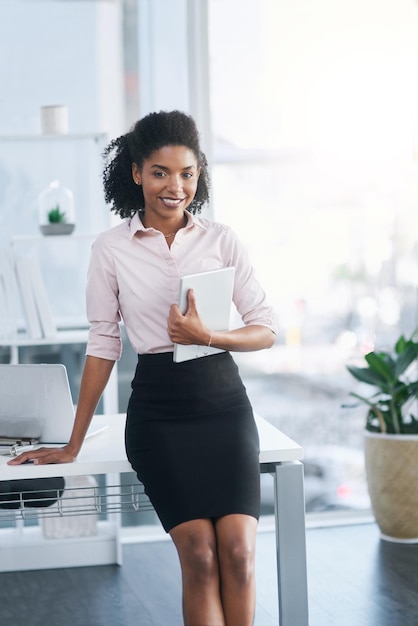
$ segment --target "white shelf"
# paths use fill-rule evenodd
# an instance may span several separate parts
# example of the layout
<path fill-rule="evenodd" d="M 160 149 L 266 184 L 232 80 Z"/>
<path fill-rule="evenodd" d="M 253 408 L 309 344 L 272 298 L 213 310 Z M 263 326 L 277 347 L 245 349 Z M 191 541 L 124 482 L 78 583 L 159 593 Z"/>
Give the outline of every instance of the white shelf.
<path fill-rule="evenodd" d="M 93 239 L 97 237 L 97 233 L 73 233 L 66 235 L 44 235 L 40 234 L 32 235 L 17 235 L 12 237 L 11 241 L 12 245 L 15 243 L 33 241 L 50 241 L 60 239 L 58 240 L 67 239 L 65 240 L 71 239 L 76 240 Z"/>
<path fill-rule="evenodd" d="M 76 330 L 67 330 L 59 331 L 53 336 L 34 339 L 26 335 L 19 335 L 14 338 L 0 339 L 0 347 L 27 347 L 31 346 L 54 345 L 67 344 L 86 343 L 88 338 L 88 330 L 86 329 Z"/>
<path fill-rule="evenodd" d="M 11 142 L 19 141 L 23 142 L 28 141 L 57 141 L 92 140 L 98 141 L 107 140 L 107 132 L 94 132 L 92 133 L 83 133 L 51 134 L 52 135 L 44 134 L 10 134 L 0 135 L 0 142 L 13 141 Z"/>

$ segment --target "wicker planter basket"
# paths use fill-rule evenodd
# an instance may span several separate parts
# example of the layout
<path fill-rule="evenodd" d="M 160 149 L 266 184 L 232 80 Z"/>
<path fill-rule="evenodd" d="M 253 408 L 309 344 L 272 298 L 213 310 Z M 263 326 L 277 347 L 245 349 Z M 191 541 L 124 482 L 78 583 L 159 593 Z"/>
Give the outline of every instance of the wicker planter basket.
<path fill-rule="evenodd" d="M 407 543 L 418 543 L 418 435 L 389 435 L 365 431 L 365 460 L 369 494 L 374 515 L 380 530 L 382 539 Z"/>

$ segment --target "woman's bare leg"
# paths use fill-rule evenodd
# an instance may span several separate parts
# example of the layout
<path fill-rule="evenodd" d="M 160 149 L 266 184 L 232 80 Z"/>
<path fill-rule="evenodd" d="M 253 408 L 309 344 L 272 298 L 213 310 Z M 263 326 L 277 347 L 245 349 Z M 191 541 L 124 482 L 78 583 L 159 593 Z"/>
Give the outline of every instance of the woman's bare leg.
<path fill-rule="evenodd" d="M 251 516 L 234 514 L 219 518 L 215 523 L 215 527 L 219 566 L 222 603 L 226 626 L 252 626 L 255 612 L 255 552 L 257 520 Z"/>
<path fill-rule="evenodd" d="M 225 622 L 221 600 L 217 546 L 214 524 L 211 520 L 202 519 L 186 522 L 177 526 L 169 532 L 178 552 L 182 571 L 183 591 L 183 612 L 185 626 L 225 626 Z M 245 626 L 244 621 L 239 626 Z"/>

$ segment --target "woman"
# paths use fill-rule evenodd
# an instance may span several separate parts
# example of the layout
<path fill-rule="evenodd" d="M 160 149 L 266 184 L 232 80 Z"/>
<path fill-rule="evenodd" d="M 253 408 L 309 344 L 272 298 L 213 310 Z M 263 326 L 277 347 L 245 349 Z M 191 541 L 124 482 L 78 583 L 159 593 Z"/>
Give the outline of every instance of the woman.
<path fill-rule="evenodd" d="M 128 458 L 144 486 L 166 531 L 171 535 L 179 555 L 182 570 L 184 624 L 191 626 L 248 626 L 253 624 L 255 605 L 254 556 L 257 521 L 259 516 L 259 484 L 258 437 L 251 407 L 230 351 L 249 351 L 269 348 L 274 342 L 275 322 L 243 247 L 229 227 L 195 216 L 210 196 L 206 156 L 200 151 L 198 131 L 192 118 L 178 111 L 151 113 L 136 123 L 131 131 L 110 143 L 105 152 L 104 186 L 106 200 L 125 221 L 100 235 L 93 246 L 87 286 L 87 312 L 91 326 L 74 427 L 69 443 L 61 449 L 42 449 L 25 453 L 10 463 L 20 463 L 32 458 L 37 463 L 71 462 L 76 458 L 98 402 L 121 351 L 119 322 L 123 319 L 130 342 L 139 356 L 127 412 L 126 447 Z M 180 276 L 228 266 L 235 266 L 234 301 L 245 326 L 226 332 L 214 332 L 202 322 L 192 290 L 188 295 L 188 308 L 184 316 L 176 303 Z M 173 363 L 173 343 L 207 345 L 219 348 L 224 352 L 181 363 Z"/>

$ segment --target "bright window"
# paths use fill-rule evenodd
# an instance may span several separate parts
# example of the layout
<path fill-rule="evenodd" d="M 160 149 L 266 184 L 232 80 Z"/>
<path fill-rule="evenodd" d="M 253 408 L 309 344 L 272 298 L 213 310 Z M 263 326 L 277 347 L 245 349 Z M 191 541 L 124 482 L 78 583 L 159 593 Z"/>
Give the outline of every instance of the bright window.
<path fill-rule="evenodd" d="M 363 408 L 352 410 L 341 408 L 354 385 L 344 365 L 377 346 L 391 344 L 401 331 L 409 335 L 417 324 L 418 255 L 416 207 L 418 200 L 417 143 L 418 82 L 418 9 L 412 0 L 389 1 L 363 0 L 344 2 L 293 0 L 247 0 L 244 11 L 241 0 L 210 0 L 210 66 L 212 126 L 214 138 L 213 164 L 214 218 L 231 224 L 248 248 L 260 278 L 276 310 L 281 332 L 272 351 L 238 356 L 256 410 L 305 447 L 307 510 L 368 506 L 364 477 L 362 448 Z"/>

